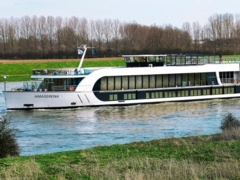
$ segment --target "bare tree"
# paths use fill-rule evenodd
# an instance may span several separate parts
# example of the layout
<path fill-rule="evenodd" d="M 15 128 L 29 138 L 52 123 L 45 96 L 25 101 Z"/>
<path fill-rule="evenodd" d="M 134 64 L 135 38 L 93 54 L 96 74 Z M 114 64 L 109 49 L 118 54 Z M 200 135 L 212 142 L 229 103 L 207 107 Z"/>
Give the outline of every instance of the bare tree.
<path fill-rule="evenodd" d="M 82 44 L 88 44 L 89 38 L 88 39 L 89 33 L 88 35 L 89 30 L 88 21 L 87 22 L 86 18 L 82 18 L 80 19 L 79 20 L 79 24 L 77 32 L 78 37 L 78 41 L 79 45 Z"/>
<path fill-rule="evenodd" d="M 125 27 L 126 23 L 122 23 L 120 26 L 119 30 L 121 41 L 121 47 L 123 51 L 123 53 L 125 53 L 127 48 L 127 45 L 128 41 L 127 40 L 127 36 L 125 31 Z"/>
<path fill-rule="evenodd" d="M 138 27 L 136 37 L 137 35 L 137 44 L 136 49 L 137 47 L 138 52 L 143 53 L 148 53 L 149 48 L 146 44 L 147 38 L 148 38 L 149 30 L 150 28 L 147 26 L 138 25 L 140 26 Z M 146 52 L 141 52 L 144 51 Z"/>
<path fill-rule="evenodd" d="M 205 24 L 202 28 L 201 31 L 201 39 L 203 43 L 202 46 L 202 51 L 205 52 L 210 52 L 211 38 L 211 34 L 209 28 L 209 26 Z"/>
<path fill-rule="evenodd" d="M 223 50 L 223 41 L 222 43 L 223 37 L 223 18 L 222 14 L 218 14 L 216 19 L 216 23 L 217 39 L 217 47 L 219 52 L 218 53 L 222 54 Z"/>
<path fill-rule="evenodd" d="M 106 46 L 106 50 L 108 57 L 110 53 L 111 48 L 110 50 L 110 40 L 112 39 L 113 35 L 113 23 L 111 19 L 105 19 L 103 22 L 103 34 Z"/>
<path fill-rule="evenodd" d="M 98 44 L 98 48 L 99 52 L 101 52 L 103 40 L 103 21 L 99 20 L 95 20 L 97 21 L 94 21 L 93 28 L 93 33 L 96 38 L 97 44 Z"/>
<path fill-rule="evenodd" d="M 24 44 L 20 44 L 22 45 L 20 46 L 25 48 L 21 48 L 21 52 L 22 51 L 26 53 L 26 58 L 30 59 L 28 58 L 31 58 L 29 56 L 30 46 L 29 41 L 30 35 L 31 21 L 29 16 L 24 16 L 21 20 L 21 37 L 23 38 L 22 41 L 23 39 L 22 43 Z"/>
<path fill-rule="evenodd" d="M 33 42 L 32 47 L 33 45 L 33 53 L 35 56 L 36 59 L 37 57 L 38 41 L 38 20 L 37 16 L 33 16 L 31 20 L 31 37 L 33 38 Z"/>
<path fill-rule="evenodd" d="M 57 43 L 58 57 L 59 58 L 61 58 L 62 44 L 63 39 L 62 36 L 63 36 L 62 33 L 63 23 L 63 19 L 61 17 L 57 17 L 55 20 L 56 24 L 56 32 L 55 34 Z"/>
<path fill-rule="evenodd" d="M 114 47 L 116 54 L 117 56 L 119 52 L 119 46 L 120 32 L 120 24 L 121 24 L 119 20 L 118 19 L 114 19 L 116 20 L 113 20 L 113 39 Z"/>
<path fill-rule="evenodd" d="M 25 53 L 21 51 L 21 19 L 17 18 L 15 20 L 14 29 L 15 27 L 16 37 L 17 41 L 16 46 L 17 57 L 20 58 L 22 58 L 22 54 Z"/>
<path fill-rule="evenodd" d="M 9 47 L 9 51 L 11 55 L 10 57 L 14 58 L 15 50 L 14 48 L 16 43 L 15 40 L 16 42 L 16 35 L 15 28 L 14 26 L 15 22 L 14 18 L 11 18 L 8 26 L 8 39 Z"/>
<path fill-rule="evenodd" d="M 133 23 L 128 23 L 122 24 L 121 29 L 121 33 L 125 45 L 124 46 L 124 51 L 126 51 L 126 48 L 130 50 L 130 53 L 136 53 L 137 47 L 137 42 L 138 34 L 139 30 L 138 32 L 139 25 L 135 22 L 131 22 Z"/>
<path fill-rule="evenodd" d="M 192 48 L 192 39 L 190 34 L 186 31 L 183 31 L 179 33 L 181 34 L 180 37 L 180 43 L 179 41 L 180 48 L 183 53 L 186 52 L 190 52 Z"/>
<path fill-rule="evenodd" d="M 78 18 L 74 16 L 70 18 L 68 24 L 69 28 L 71 28 L 74 33 L 73 33 L 71 37 L 73 39 L 68 39 L 71 40 L 72 46 L 70 47 L 72 47 L 71 51 L 74 52 L 76 52 L 78 45 L 78 36 L 79 38 L 78 33 L 79 27 L 80 25 L 79 18 Z M 75 58 L 77 57 L 77 53 L 74 53 Z"/>
<path fill-rule="evenodd" d="M 164 40 L 163 38 L 164 44 L 164 48 L 167 53 L 171 53 L 175 46 L 174 45 L 174 41 L 175 43 L 174 38 L 175 38 L 174 35 L 175 35 L 174 30 L 172 26 L 173 25 L 168 24 L 170 25 L 165 26 L 164 31 Z"/>
<path fill-rule="evenodd" d="M 7 31 L 8 23 L 7 19 L 2 18 L 0 21 L 0 41 L 1 39 L 3 50 L 2 48 L 3 52 L 2 50 L 3 54 L 3 58 L 5 59 L 6 58 L 7 50 L 7 40 L 8 42 L 7 37 Z"/>
<path fill-rule="evenodd" d="M 184 22 L 186 23 L 183 23 L 182 27 L 182 31 L 187 32 L 188 32 L 190 36 L 192 36 L 192 32 L 190 23 L 188 22 Z"/>
<path fill-rule="evenodd" d="M 195 52 L 199 51 L 199 47 L 201 44 L 200 37 L 201 39 L 201 24 L 200 26 L 199 22 L 193 22 L 193 26 L 192 24 L 193 30 L 194 45 L 194 50 Z"/>
<path fill-rule="evenodd" d="M 63 51 L 64 49 L 64 55 L 66 58 L 70 58 L 73 54 L 75 51 L 76 53 L 76 47 L 74 42 L 74 38 L 76 37 L 75 33 L 73 29 L 66 25 L 62 28 L 61 32 L 62 30 L 62 44 L 64 48 Z"/>
<path fill-rule="evenodd" d="M 216 21 L 217 17 L 217 14 L 210 16 L 208 20 L 209 20 L 209 31 L 211 34 L 211 39 L 213 42 L 214 54 L 216 53 L 217 43 L 217 19 Z"/>
<path fill-rule="evenodd" d="M 239 46 L 240 42 L 240 14 L 236 14 L 235 18 L 236 18 L 234 27 L 233 32 L 233 36 L 232 34 L 233 40 L 234 46 L 233 44 L 234 53 L 235 53 L 239 54 L 240 52 Z"/>
<path fill-rule="evenodd" d="M 149 29 L 147 37 L 147 38 L 145 43 L 150 51 L 151 49 L 153 53 L 158 53 L 163 51 L 162 41 L 163 39 L 163 28 L 156 26 L 157 25 L 152 25 Z"/>
<path fill-rule="evenodd" d="M 55 26 L 55 20 L 53 16 L 48 16 L 47 19 L 46 31 L 48 35 L 49 45 L 50 49 L 49 47 L 50 54 L 50 57 L 53 58 L 53 42 L 54 38 Z"/>
<path fill-rule="evenodd" d="M 226 13 L 226 14 L 223 15 L 223 36 L 225 41 L 224 41 L 226 45 L 227 51 L 228 53 L 229 51 L 229 45 L 231 44 L 231 40 L 233 35 L 234 19 L 234 16 L 231 14 Z"/>
<path fill-rule="evenodd" d="M 38 23 L 38 37 L 40 41 L 40 43 L 42 54 L 42 58 L 45 58 L 47 42 L 47 31 L 46 18 L 43 16 L 41 16 Z"/>

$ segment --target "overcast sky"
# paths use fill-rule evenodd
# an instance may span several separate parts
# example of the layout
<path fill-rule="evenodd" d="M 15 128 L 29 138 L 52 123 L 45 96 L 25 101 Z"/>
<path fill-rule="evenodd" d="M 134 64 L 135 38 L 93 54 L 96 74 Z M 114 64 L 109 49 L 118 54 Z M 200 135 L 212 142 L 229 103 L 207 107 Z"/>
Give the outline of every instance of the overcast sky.
<path fill-rule="evenodd" d="M 1 18 L 8 18 L 12 17 L 19 18 L 26 15 L 31 16 L 35 15 L 38 16 L 46 16 L 50 15 L 56 17 L 58 16 L 63 17 L 70 17 L 74 16 L 82 18 L 84 17 L 89 20 L 117 19 L 123 22 L 130 22 L 135 21 L 140 24 L 145 25 L 151 25 L 155 24 L 161 26 L 170 24 L 175 27 L 182 28 L 182 24 L 185 22 L 190 22 L 190 23 L 198 21 L 202 25 L 208 22 L 208 18 L 212 15 L 230 13 L 234 15 L 240 14 L 240 0 L 101 0 L 59 0 L 0 0 L 0 14 Z"/>

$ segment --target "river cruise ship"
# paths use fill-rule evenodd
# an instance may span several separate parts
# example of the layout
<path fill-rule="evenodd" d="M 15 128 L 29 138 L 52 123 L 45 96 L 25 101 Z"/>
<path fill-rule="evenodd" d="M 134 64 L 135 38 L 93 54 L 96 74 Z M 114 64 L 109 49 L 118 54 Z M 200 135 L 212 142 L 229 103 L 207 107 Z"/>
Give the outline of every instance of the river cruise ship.
<path fill-rule="evenodd" d="M 39 81 L 24 82 L 22 87 L 3 91 L 8 110 L 33 109 L 73 108 L 91 106 L 131 105 L 137 104 L 188 101 L 203 100 L 223 98 L 235 98 L 240 97 L 240 85 L 239 81 L 240 75 L 240 63 L 236 60 L 211 59 L 209 56 L 195 54 L 175 55 L 177 54 L 166 55 L 162 54 L 156 55 L 122 55 L 127 67 L 86 68 L 81 68 L 83 60 L 88 47 L 83 44 L 83 54 L 78 67 L 74 68 L 50 69 L 33 69 L 31 78 Z"/>

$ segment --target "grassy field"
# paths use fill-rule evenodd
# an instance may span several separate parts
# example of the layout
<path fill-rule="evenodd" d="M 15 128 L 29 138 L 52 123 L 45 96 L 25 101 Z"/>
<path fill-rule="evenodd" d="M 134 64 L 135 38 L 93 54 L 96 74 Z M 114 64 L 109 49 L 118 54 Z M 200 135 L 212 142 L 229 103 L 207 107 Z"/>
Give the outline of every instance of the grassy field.
<path fill-rule="evenodd" d="M 235 179 L 240 178 L 240 142 L 237 140 L 226 141 L 221 134 L 211 136 L 203 136 L 183 138 L 175 138 L 155 140 L 147 142 L 136 142 L 123 145 L 101 146 L 84 150 L 80 150 L 24 157 L 15 157 L 0 159 L 0 179 L 60 179 L 83 179 L 106 180 L 110 179 L 115 180 L 120 179 L 139 180 L 150 179 L 152 180 L 167 179 Z"/>

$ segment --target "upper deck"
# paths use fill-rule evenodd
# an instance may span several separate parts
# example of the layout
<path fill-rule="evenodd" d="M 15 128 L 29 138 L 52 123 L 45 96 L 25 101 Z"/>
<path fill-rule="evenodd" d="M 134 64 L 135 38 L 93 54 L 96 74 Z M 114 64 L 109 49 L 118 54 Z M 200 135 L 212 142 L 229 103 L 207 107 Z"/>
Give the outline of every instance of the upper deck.
<path fill-rule="evenodd" d="M 123 57 L 127 67 L 145 67 L 166 66 L 180 66 L 199 65 L 210 64 L 229 63 L 240 63 L 240 59 L 231 59 L 225 60 L 222 58 L 213 58 L 208 55 L 196 54 L 167 54 L 165 55 L 162 54 L 158 55 L 123 55 Z"/>
<path fill-rule="evenodd" d="M 90 73 L 95 70 L 91 69 L 82 69 L 78 70 L 75 68 L 46 68 L 44 69 L 33 69 L 32 72 L 32 76 L 36 76 L 36 78 L 39 78 L 39 76 L 56 76 L 54 77 L 61 76 L 78 76 L 82 75 L 81 76 L 90 74 Z"/>

